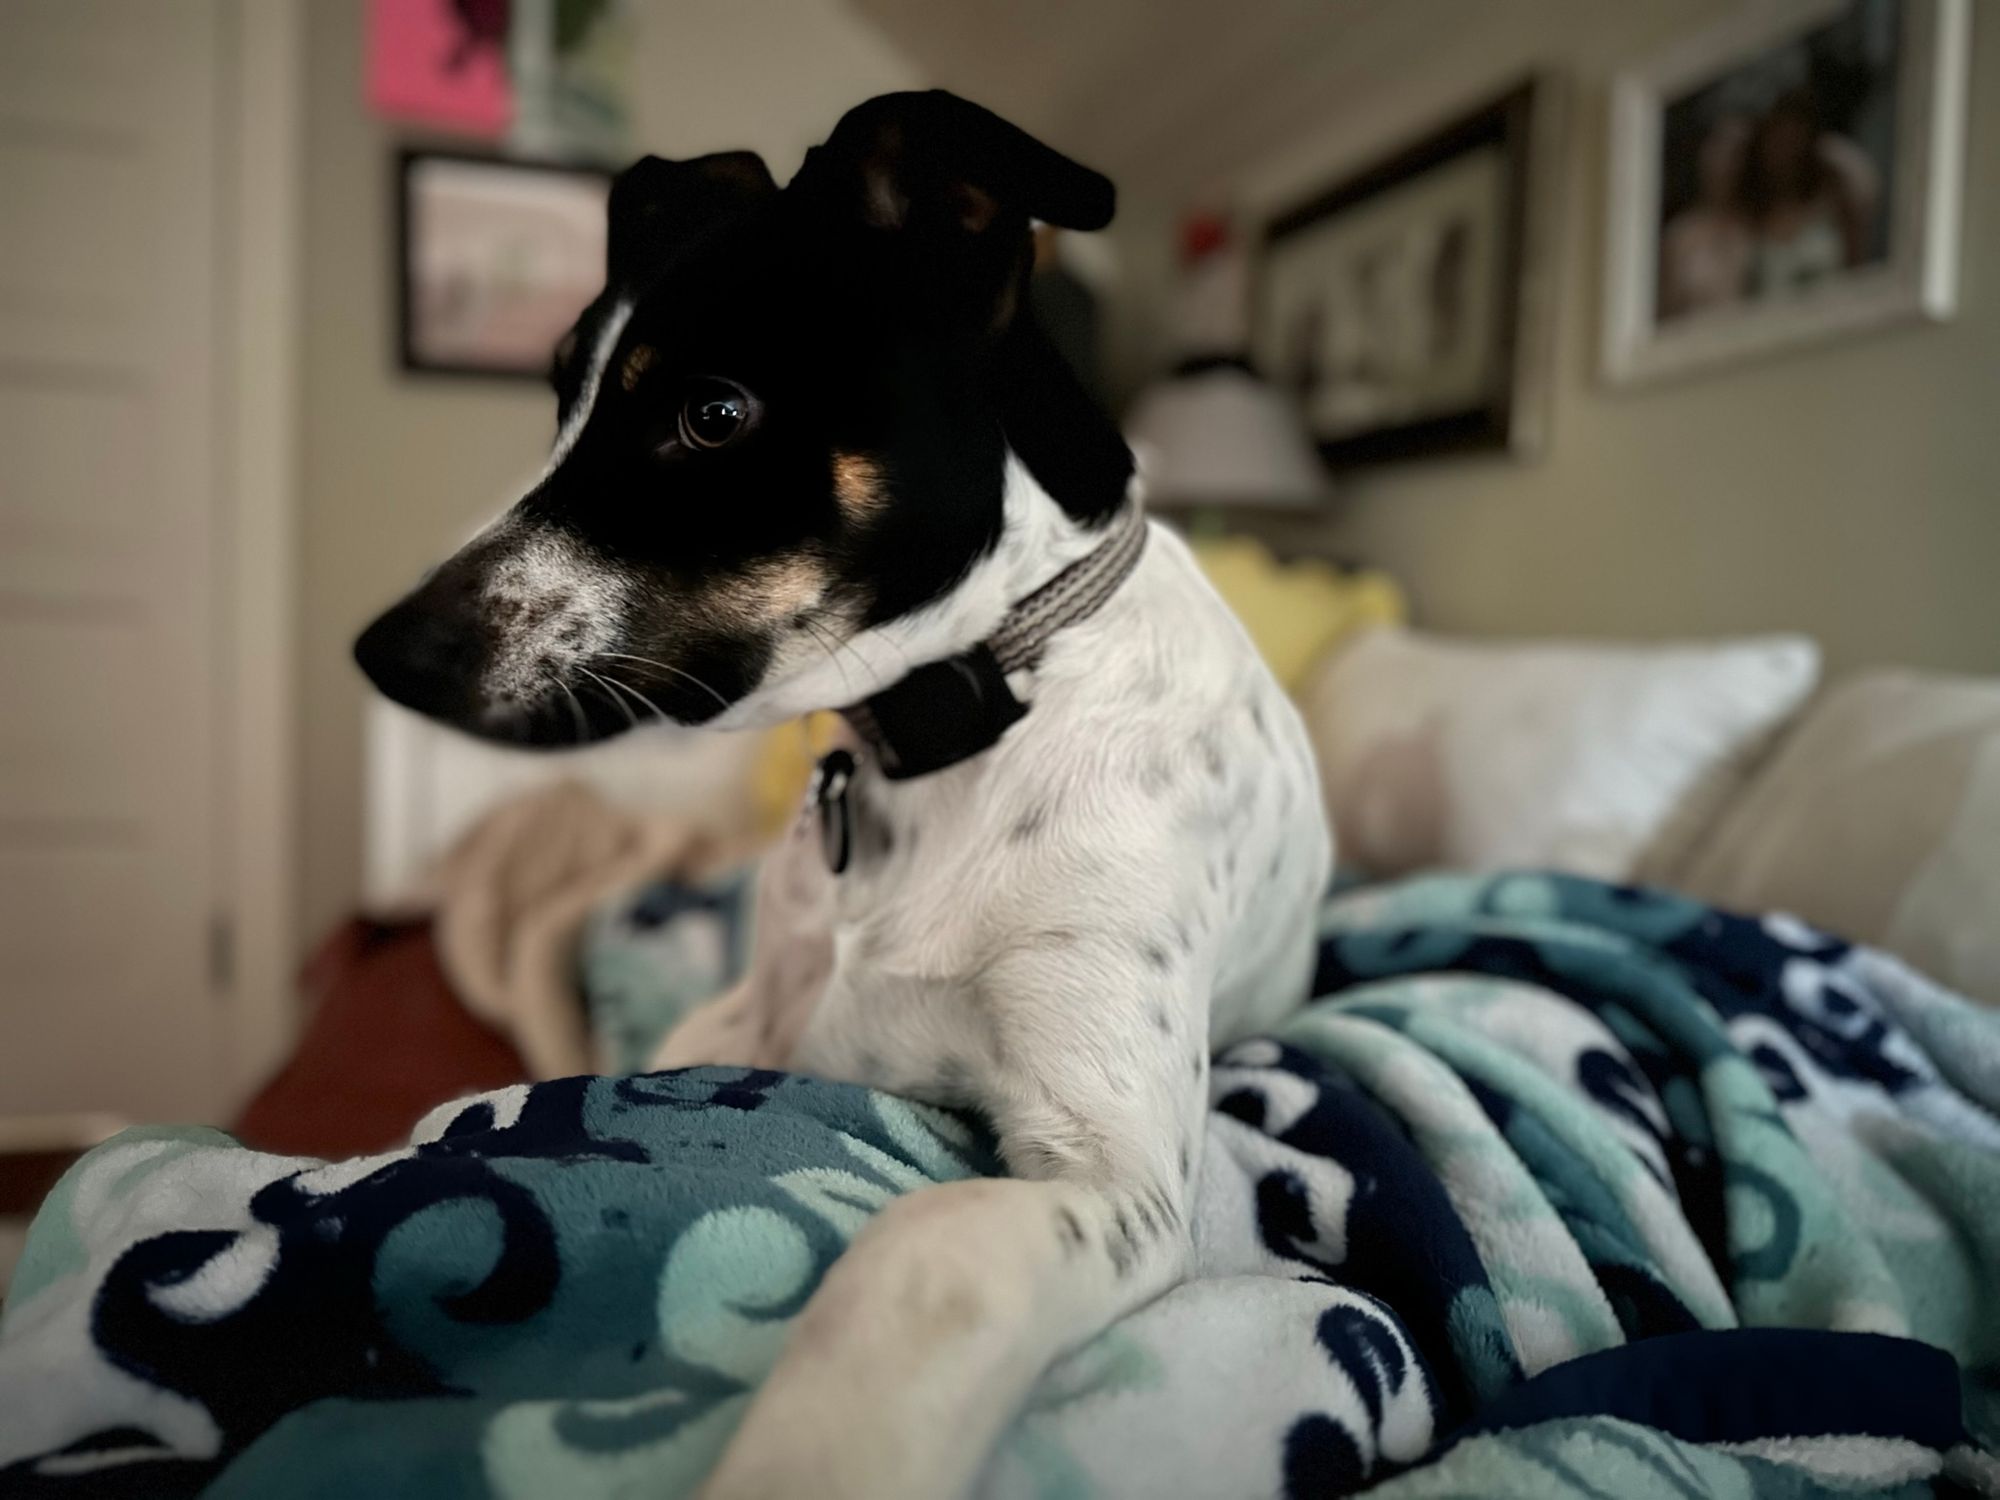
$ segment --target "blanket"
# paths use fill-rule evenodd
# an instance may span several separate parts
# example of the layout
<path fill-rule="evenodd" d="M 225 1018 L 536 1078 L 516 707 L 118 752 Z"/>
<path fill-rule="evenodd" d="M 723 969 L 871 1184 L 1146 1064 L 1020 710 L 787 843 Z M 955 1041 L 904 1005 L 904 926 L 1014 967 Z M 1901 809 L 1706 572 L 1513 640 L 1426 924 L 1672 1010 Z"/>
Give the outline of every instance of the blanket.
<path fill-rule="evenodd" d="M 978 1481 L 982 1496 L 1610 1495 L 2000 1493 L 2000 1024 L 1889 959 L 1781 918 L 1734 917 L 1670 896 L 1554 875 L 1430 879 L 1343 896 L 1327 907 L 1315 1000 L 1277 1031 L 1221 1055 L 1196 1207 L 1197 1268 L 1187 1281 L 1049 1370 Z M 41 1209 L 0 1328 L 0 1493 L 11 1495 L 570 1496 L 689 1493 L 716 1458 L 819 1276 L 876 1208 L 921 1184 L 999 1170 L 979 1123 L 878 1093 L 765 1071 L 703 1069 L 521 1085 L 440 1108 L 398 1152 L 334 1164 L 258 1154 L 206 1130 L 130 1130 L 80 1160 Z"/>
<path fill-rule="evenodd" d="M 607 896 L 639 887 L 676 888 L 658 878 L 670 871 L 681 881 L 740 867 L 746 850 L 673 815 L 617 806 L 580 782 L 560 782 L 507 800 L 490 811 L 440 860 L 425 889 L 412 895 L 408 907 L 434 910 L 437 953 L 454 993 L 469 1011 L 507 1037 L 537 1080 L 573 1074 L 613 1062 L 592 1045 L 605 1037 L 602 1028 L 590 1028 L 578 977 L 577 952 L 582 935 Z"/>

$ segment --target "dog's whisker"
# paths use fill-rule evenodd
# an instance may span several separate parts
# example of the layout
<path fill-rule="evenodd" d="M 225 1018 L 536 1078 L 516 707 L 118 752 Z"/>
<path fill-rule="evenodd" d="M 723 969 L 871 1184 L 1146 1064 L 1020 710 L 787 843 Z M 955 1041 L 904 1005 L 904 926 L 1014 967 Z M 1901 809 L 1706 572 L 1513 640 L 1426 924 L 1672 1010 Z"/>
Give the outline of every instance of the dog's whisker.
<path fill-rule="evenodd" d="M 613 658 L 638 662 L 684 680 L 709 694 L 717 703 L 719 708 L 726 711 L 731 705 L 723 695 L 709 684 L 694 674 L 652 659 L 621 652 L 600 651 L 593 654 L 593 658 Z"/>
<path fill-rule="evenodd" d="M 855 647 L 850 640 L 836 637 L 835 645 L 858 662 L 865 673 L 868 665 L 867 660 Z M 898 644 L 894 646 L 906 669 L 912 664 L 907 650 Z M 824 626 L 818 628 L 824 631 Z"/>
<path fill-rule="evenodd" d="M 656 721 L 665 725 L 670 725 L 674 722 L 656 702 L 622 678 L 612 674 L 605 674 L 605 679 L 614 687 L 624 693 L 629 695 L 650 711 Z"/>
<path fill-rule="evenodd" d="M 635 662 L 669 672 L 677 670 L 658 660 L 628 653 L 600 650 L 592 654 L 591 660 L 608 658 Z"/>
<path fill-rule="evenodd" d="M 851 683 L 843 661 L 834 648 L 843 645 L 851 654 L 855 654 L 851 645 L 832 639 L 823 628 L 809 619 L 799 621 L 805 629 L 813 635 L 839 671 L 844 691 L 851 692 Z"/>
<path fill-rule="evenodd" d="M 576 734 L 573 743 L 581 745 L 589 740 L 587 717 L 579 700 L 566 683 L 558 683 L 567 700 L 573 717 Z"/>
<path fill-rule="evenodd" d="M 617 690 L 620 684 L 579 664 L 576 669 L 602 687 L 610 700 L 627 719 L 631 728 L 639 727 L 640 720 Z"/>

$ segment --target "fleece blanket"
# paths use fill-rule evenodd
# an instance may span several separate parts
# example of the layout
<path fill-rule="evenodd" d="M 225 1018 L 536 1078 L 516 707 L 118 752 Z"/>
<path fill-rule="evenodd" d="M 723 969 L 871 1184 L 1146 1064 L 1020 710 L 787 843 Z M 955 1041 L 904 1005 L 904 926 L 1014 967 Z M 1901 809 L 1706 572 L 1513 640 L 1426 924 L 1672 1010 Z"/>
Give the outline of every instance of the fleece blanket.
<path fill-rule="evenodd" d="M 1276 1033 L 1220 1057 L 1197 1207 L 1197 1274 L 1051 1369 L 979 1480 L 986 1497 L 1432 1495 L 1651 1496 L 1996 1493 L 1995 1392 L 2000 1380 L 2000 1024 L 1893 962 L 1782 918 L 1738 919 L 1670 896 L 1547 875 L 1427 880 L 1343 897 L 1328 906 L 1316 999 Z M 425 1496 L 685 1495 L 716 1458 L 817 1279 L 873 1211 L 897 1193 L 998 1167 L 978 1124 L 874 1092 L 766 1072 L 707 1069 L 524 1085 L 440 1108 L 399 1152 L 336 1164 L 256 1154 L 209 1130 L 132 1130 L 84 1157 L 41 1210 L 0 1329 L 0 1495 Z"/>
<path fill-rule="evenodd" d="M 743 853 L 675 816 L 615 806 L 593 789 L 576 782 L 561 782 L 511 798 L 492 809 L 436 864 L 425 889 L 411 893 L 410 908 L 432 911 L 439 960 L 454 993 L 468 1010 L 508 1037 L 534 1079 L 556 1078 L 607 1066 L 593 1042 L 604 1040 L 603 1028 L 588 1028 L 575 960 L 580 938 L 607 897 L 640 888 L 674 889 L 663 872 L 690 879 L 704 871 L 740 868 Z"/>

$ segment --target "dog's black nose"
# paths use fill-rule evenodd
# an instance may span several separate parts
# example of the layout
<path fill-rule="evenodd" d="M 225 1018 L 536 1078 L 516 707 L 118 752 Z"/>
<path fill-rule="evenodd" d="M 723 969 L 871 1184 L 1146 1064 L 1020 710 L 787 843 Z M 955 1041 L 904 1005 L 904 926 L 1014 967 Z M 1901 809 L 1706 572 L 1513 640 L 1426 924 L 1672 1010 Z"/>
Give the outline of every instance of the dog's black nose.
<path fill-rule="evenodd" d="M 440 720 L 464 722 L 476 707 L 484 647 L 476 621 L 443 608 L 420 593 L 388 610 L 364 631 L 355 642 L 353 654 L 362 671 L 383 694 L 398 704 Z"/>

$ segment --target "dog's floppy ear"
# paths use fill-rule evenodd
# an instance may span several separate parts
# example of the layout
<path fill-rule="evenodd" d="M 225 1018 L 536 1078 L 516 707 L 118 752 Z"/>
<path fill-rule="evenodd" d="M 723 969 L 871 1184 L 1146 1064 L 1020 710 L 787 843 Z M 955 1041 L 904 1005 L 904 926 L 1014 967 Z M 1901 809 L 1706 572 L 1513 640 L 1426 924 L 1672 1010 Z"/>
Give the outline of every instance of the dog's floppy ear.
<path fill-rule="evenodd" d="M 613 285 L 642 285 L 658 274 L 690 245 L 778 190 L 763 160 L 754 152 L 737 150 L 680 161 L 646 155 L 617 176 L 611 187 L 608 207 L 607 274 Z"/>
<path fill-rule="evenodd" d="M 853 108 L 839 122 L 825 144 L 810 153 L 792 188 L 829 212 L 858 220 L 871 229 L 907 235 L 925 267 L 955 265 L 976 284 L 961 290 L 1001 294 L 1001 281 L 1021 266 L 1030 218 L 1077 230 L 1102 229 L 1113 217 L 1116 195 L 1109 179 L 1067 158 L 986 109 L 941 90 L 880 95 Z"/>
<path fill-rule="evenodd" d="M 856 190 L 856 206 L 869 225 L 886 229 L 955 229 L 976 234 L 996 225 L 1000 217 L 1037 218 L 1066 229 L 1101 230 L 1112 219 L 1116 196 L 1110 180 L 1064 156 L 988 110 L 942 90 L 881 95 L 851 109 L 801 173 L 837 179 Z"/>

